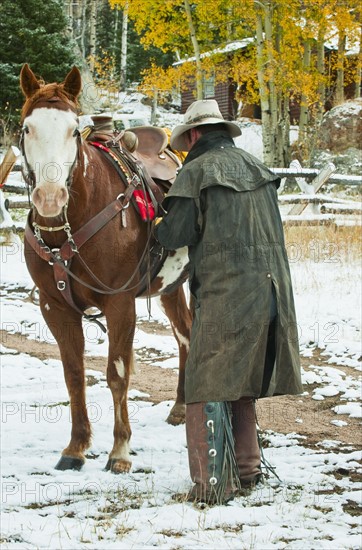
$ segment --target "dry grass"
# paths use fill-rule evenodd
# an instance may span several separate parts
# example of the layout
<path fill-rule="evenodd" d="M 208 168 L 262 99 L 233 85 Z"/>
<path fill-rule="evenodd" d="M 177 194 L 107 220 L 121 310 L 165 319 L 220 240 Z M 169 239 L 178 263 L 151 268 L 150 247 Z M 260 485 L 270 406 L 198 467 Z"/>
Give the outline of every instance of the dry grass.
<path fill-rule="evenodd" d="M 345 226 L 326 225 L 312 226 L 307 224 L 298 226 L 285 226 L 284 230 L 287 250 L 290 262 L 309 260 L 318 263 L 326 262 L 331 263 L 346 263 L 355 261 L 361 259 L 362 245 L 362 235 L 361 226 L 357 225 Z"/>

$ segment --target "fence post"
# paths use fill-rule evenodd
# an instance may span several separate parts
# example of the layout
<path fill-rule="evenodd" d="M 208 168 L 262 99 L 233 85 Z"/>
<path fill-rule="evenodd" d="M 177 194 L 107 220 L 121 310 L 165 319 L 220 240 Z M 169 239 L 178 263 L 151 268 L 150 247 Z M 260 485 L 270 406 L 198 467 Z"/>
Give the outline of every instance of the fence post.
<path fill-rule="evenodd" d="M 13 232 L 14 224 L 10 214 L 5 207 L 4 195 L 2 189 L 7 179 L 7 178 L 20 154 L 19 148 L 11 146 L 6 153 L 0 165 L 0 225 L 3 234 L 0 240 L 1 244 L 5 244 L 12 243 L 20 238 Z"/>
<path fill-rule="evenodd" d="M 325 167 L 324 166 L 310 185 L 303 181 L 303 188 L 298 181 L 298 184 L 305 193 L 311 195 L 316 194 L 323 185 L 335 171 L 337 169 L 333 163 L 328 163 Z M 292 208 L 288 213 L 288 215 L 299 215 L 305 210 L 308 205 L 306 202 L 301 204 L 295 204 Z M 300 178 L 296 178 L 299 180 Z"/>

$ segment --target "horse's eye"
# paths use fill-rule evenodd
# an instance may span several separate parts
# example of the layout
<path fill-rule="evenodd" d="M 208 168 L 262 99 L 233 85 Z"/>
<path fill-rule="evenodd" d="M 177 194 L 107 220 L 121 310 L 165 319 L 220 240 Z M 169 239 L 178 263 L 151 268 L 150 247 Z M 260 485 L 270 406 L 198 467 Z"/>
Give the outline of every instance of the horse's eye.
<path fill-rule="evenodd" d="M 29 130 L 28 126 L 23 126 L 22 131 L 27 134 L 29 134 Z"/>
<path fill-rule="evenodd" d="M 80 134 L 79 130 L 77 129 L 79 128 L 76 128 L 73 133 L 73 137 L 78 137 Z"/>

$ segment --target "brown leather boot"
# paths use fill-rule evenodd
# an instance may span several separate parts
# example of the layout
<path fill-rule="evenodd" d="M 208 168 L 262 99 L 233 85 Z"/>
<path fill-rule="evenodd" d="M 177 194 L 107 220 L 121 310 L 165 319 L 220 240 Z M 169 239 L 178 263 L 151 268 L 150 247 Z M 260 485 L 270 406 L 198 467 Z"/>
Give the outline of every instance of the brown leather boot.
<path fill-rule="evenodd" d="M 205 503 L 210 505 L 217 504 L 224 504 L 230 500 L 235 496 L 236 492 L 230 483 L 227 483 L 226 489 L 221 490 L 221 477 L 216 473 L 214 449 L 213 441 L 216 431 L 213 426 L 209 425 L 205 407 L 214 405 L 211 403 L 201 403 L 186 404 L 186 434 L 188 451 L 190 475 L 192 480 L 195 484 L 187 496 L 188 501 Z M 223 450 L 216 443 L 215 447 L 219 449 L 217 452 L 221 455 Z M 217 459 L 222 460 L 222 456 L 218 456 Z"/>
<path fill-rule="evenodd" d="M 260 449 L 258 443 L 254 400 L 249 397 L 244 397 L 236 401 L 232 401 L 232 422 L 235 441 L 235 453 L 239 471 L 239 476 L 241 487 L 245 489 L 254 488 L 256 483 L 262 478 Z"/>

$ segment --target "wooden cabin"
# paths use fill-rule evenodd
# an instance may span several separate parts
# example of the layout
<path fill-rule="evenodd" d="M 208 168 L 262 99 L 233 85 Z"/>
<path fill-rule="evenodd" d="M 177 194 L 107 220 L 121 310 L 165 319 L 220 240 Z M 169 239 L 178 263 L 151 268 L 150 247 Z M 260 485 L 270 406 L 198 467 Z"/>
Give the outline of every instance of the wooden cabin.
<path fill-rule="evenodd" d="M 205 93 L 204 99 L 215 99 L 218 103 L 221 113 L 225 120 L 236 120 L 238 104 L 235 99 L 236 85 L 234 82 L 230 81 L 216 84 L 209 86 L 209 93 Z M 185 113 L 190 104 L 195 101 L 195 96 L 194 92 L 195 90 L 191 88 L 181 94 L 181 114 Z"/>
<path fill-rule="evenodd" d="M 222 114 L 225 120 L 234 120 L 238 117 L 261 119 L 261 109 L 260 104 L 249 104 L 243 105 L 238 114 L 238 103 L 236 99 L 237 83 L 231 80 L 220 83 L 215 83 L 215 76 L 204 80 L 204 99 L 214 99 L 218 102 Z M 225 54 L 225 62 L 233 56 L 235 52 L 240 52 L 240 50 L 246 50 L 254 40 L 253 38 L 248 38 L 230 44 L 224 48 L 220 48 L 200 55 L 203 57 L 219 54 Z M 327 95 L 332 96 L 335 85 L 335 77 L 331 69 L 333 57 L 336 55 L 335 47 L 329 43 L 325 45 L 326 65 L 326 74 L 331 74 L 330 83 L 330 91 Z M 190 84 L 189 88 L 181 92 L 181 114 L 185 113 L 188 107 L 196 99 L 196 84 L 192 85 Z M 300 104 L 297 97 L 290 100 L 289 112 L 291 124 L 298 124 L 300 115 Z M 350 99 L 354 97 L 354 85 L 348 83 L 345 87 L 345 98 Z M 352 50 L 346 54 L 349 63 L 355 56 L 357 60 L 357 54 Z M 174 63 L 175 66 L 185 62 L 192 62 L 195 58 L 190 58 Z M 327 98 L 325 107 L 327 111 L 333 106 L 330 100 Z"/>

